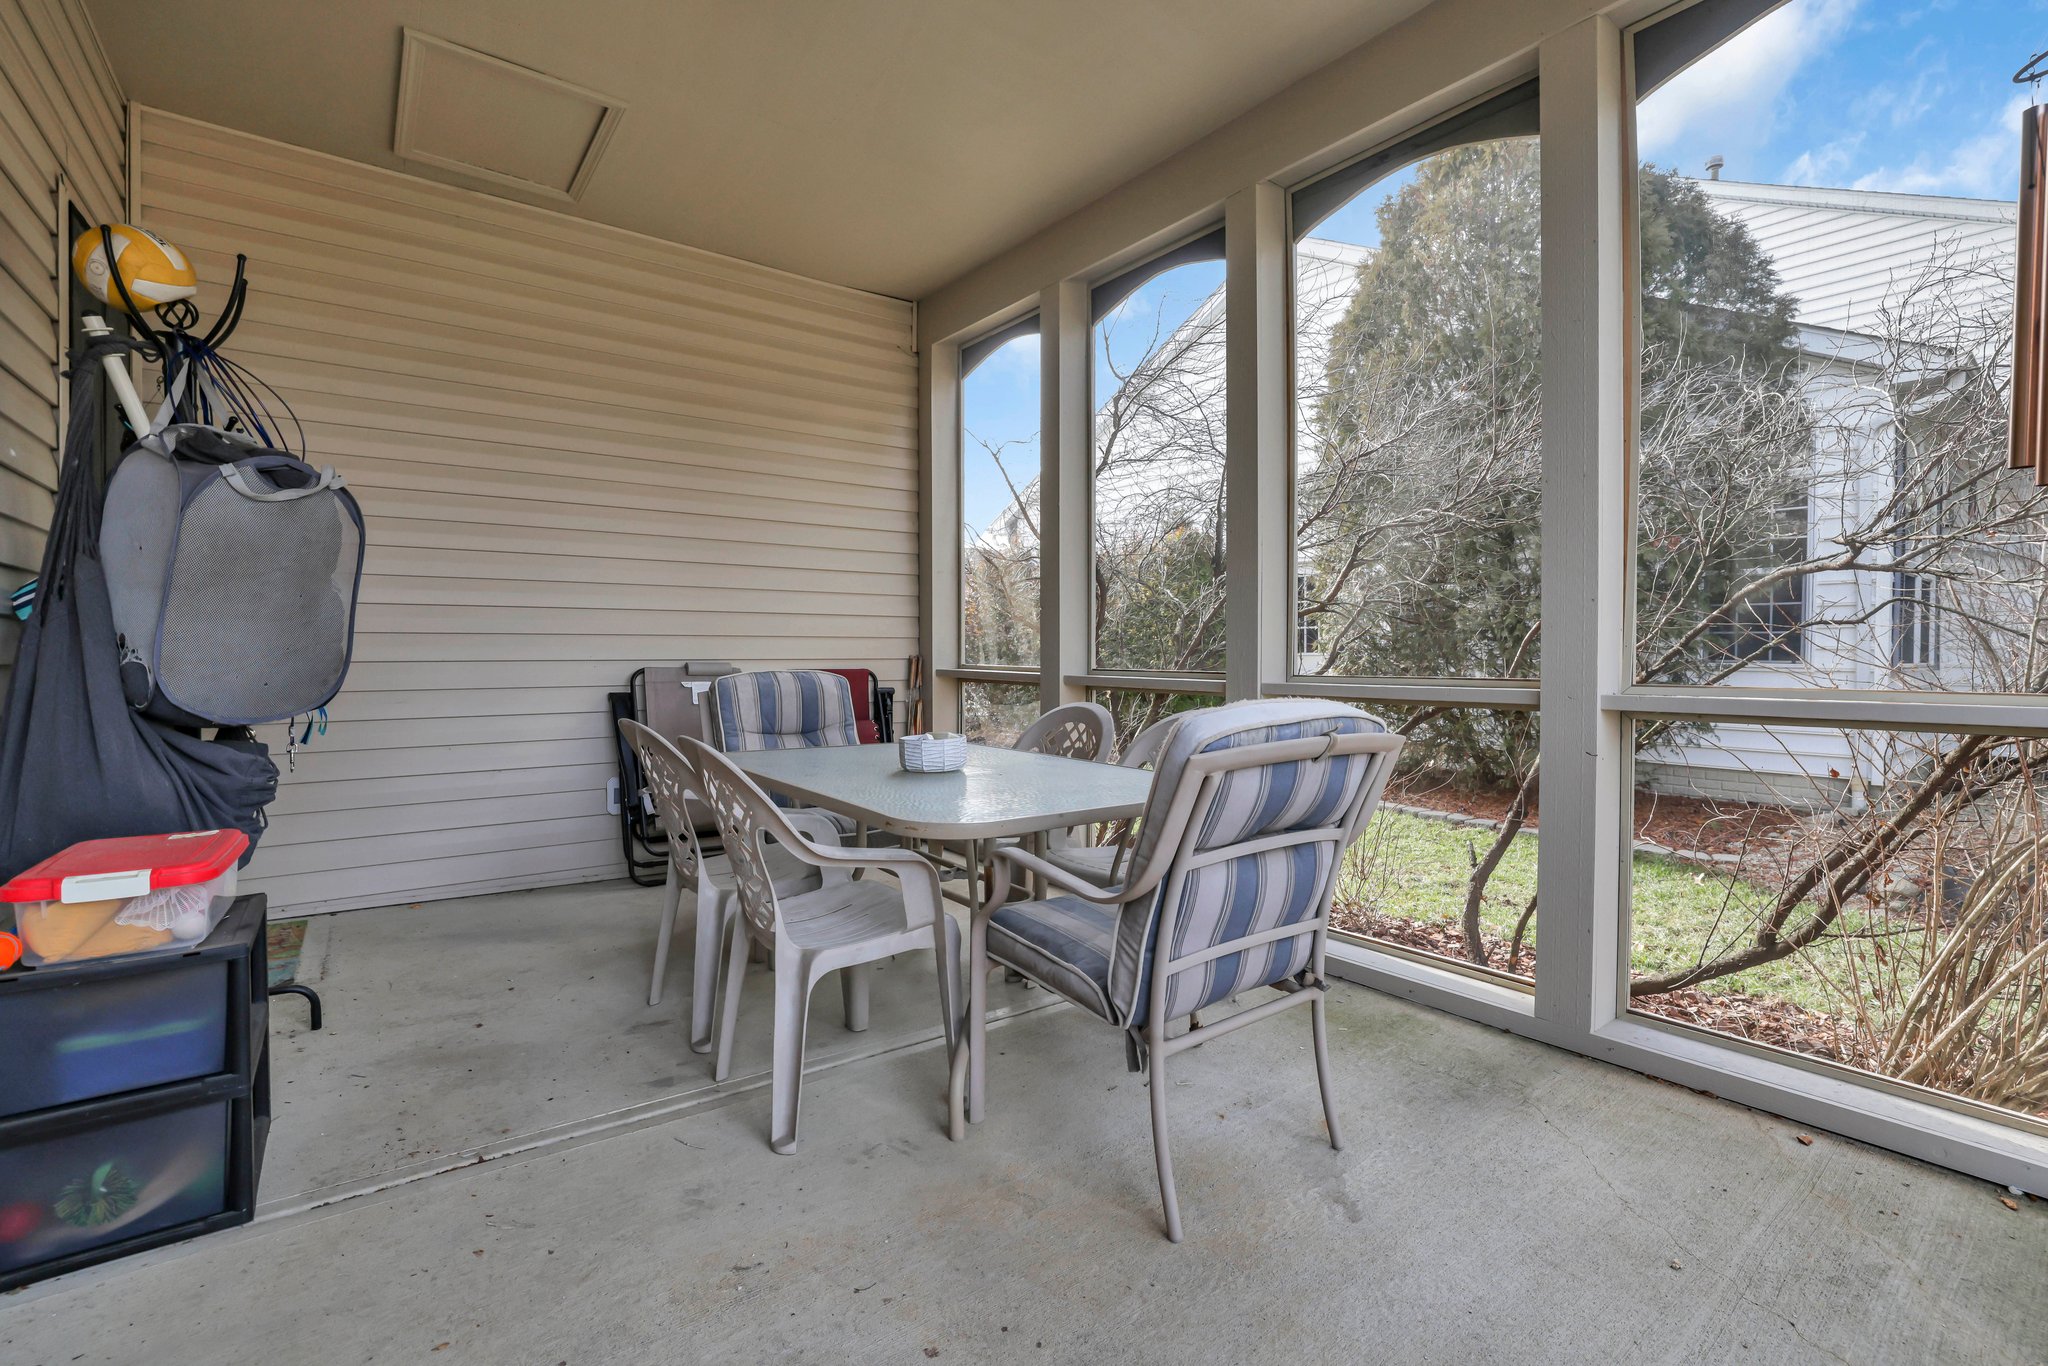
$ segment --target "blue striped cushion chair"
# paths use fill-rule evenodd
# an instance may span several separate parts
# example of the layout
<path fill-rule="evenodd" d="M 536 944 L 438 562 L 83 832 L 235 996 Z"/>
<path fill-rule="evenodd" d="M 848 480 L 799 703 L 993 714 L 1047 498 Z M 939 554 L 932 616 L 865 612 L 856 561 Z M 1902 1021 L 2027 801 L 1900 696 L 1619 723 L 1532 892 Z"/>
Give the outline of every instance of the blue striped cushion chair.
<path fill-rule="evenodd" d="M 843 676 L 818 670 L 782 670 L 732 674 L 717 678 L 713 685 L 716 737 L 720 749 L 728 753 L 769 749 L 832 747 L 859 744 L 851 686 Z"/>
<path fill-rule="evenodd" d="M 1319 1084 L 1331 1147 L 1342 1145 L 1330 1079 L 1320 961 L 1338 861 L 1369 816 L 1402 745 L 1378 721 L 1348 706 L 1326 702 L 1259 701 L 1190 713 L 1174 728 L 1160 752 L 1127 876 L 1097 903 L 1073 894 L 997 907 L 978 918 L 976 940 L 990 959 L 1014 968 L 1123 1030 L 1133 1071 L 1149 1062 L 1155 1149 L 1168 1237 L 1180 1241 L 1181 1226 L 1166 1127 L 1167 1059 L 1204 1039 L 1304 1005 L 1310 1009 Z M 981 958 L 969 963 L 974 993 L 968 1048 L 955 1058 L 952 1086 L 954 1138 L 962 1137 L 967 1113 L 981 1119 L 987 1047 Z M 1173 1037 L 1166 1025 L 1243 991 L 1284 984 L 1300 989 Z M 1153 973 L 1168 972 L 1162 992 L 1153 992 Z M 1153 1018 L 1153 995 L 1163 998 L 1158 1018 Z"/>
<path fill-rule="evenodd" d="M 718 677 L 713 684 L 713 736 L 720 750 L 729 753 L 758 750 L 847 746 L 859 744 L 856 710 L 849 681 L 837 674 L 819 670 L 780 670 L 739 673 Z M 825 812 L 844 836 L 854 834 L 856 822 L 838 812 Z M 773 799 L 782 807 L 792 804 L 778 793 Z"/>
<path fill-rule="evenodd" d="M 1173 1021 L 1240 992 L 1292 978 L 1306 967 L 1332 884 L 1332 864 L 1342 851 L 1329 841 L 1252 852 L 1196 867 L 1121 906 L 1101 907 L 1069 897 L 1006 904 L 989 917 L 989 954 L 1135 1035 L 1146 1024 L 1152 963 L 1165 897 L 1176 897 L 1172 956 L 1180 958 L 1249 934 L 1307 921 L 1300 936 L 1280 938 L 1177 972 L 1168 986 L 1166 1017 Z M 1208 855 L 1228 846 L 1325 825 L 1355 799 L 1371 768 L 1364 756 L 1336 756 L 1230 770 L 1204 822 L 1172 848 L 1160 844 L 1189 759 L 1215 750 L 1327 735 L 1384 733 L 1382 723 L 1346 705 L 1283 700 L 1245 703 L 1189 713 L 1161 751 L 1124 885 L 1142 884 L 1150 866 L 1181 855 Z"/>

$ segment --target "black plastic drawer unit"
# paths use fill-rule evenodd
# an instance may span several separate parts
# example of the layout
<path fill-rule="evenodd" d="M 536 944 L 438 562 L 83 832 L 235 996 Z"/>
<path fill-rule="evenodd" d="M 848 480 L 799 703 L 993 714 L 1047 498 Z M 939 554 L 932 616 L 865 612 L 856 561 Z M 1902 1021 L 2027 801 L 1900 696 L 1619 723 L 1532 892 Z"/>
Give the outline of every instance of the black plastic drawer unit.
<path fill-rule="evenodd" d="M 246 1222 L 251 1218 L 269 1114 L 267 974 L 262 896 L 238 898 L 210 937 L 185 953 L 26 968 L 0 976 L 0 1032 L 10 1054 L 0 1081 L 0 1291 L 144 1249 Z"/>

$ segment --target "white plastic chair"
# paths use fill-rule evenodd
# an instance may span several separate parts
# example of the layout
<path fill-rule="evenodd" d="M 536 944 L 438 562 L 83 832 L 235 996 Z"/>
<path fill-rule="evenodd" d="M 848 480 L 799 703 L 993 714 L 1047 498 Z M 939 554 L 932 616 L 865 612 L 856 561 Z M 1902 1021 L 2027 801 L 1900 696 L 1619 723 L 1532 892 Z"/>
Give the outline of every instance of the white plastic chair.
<path fill-rule="evenodd" d="M 1106 708 L 1090 701 L 1062 705 L 1044 713 L 1021 734 L 1011 747 L 1020 752 L 1047 754 L 1093 762 L 1106 762 L 1114 750 L 1115 724 L 1113 716 Z M 1065 830 L 1046 831 L 1046 838 L 1054 842 L 1074 842 Z M 1016 839 L 1001 839 L 997 845 L 1017 844 Z"/>
<path fill-rule="evenodd" d="M 1093 761 L 1105 760 L 1114 750 L 1115 722 L 1107 709 L 1093 702 L 1079 702 L 1062 705 L 1046 712 L 1022 733 L 1011 748 L 1019 751 L 1050 754 Z"/>
<path fill-rule="evenodd" d="M 841 971 L 850 1027 L 857 1010 L 865 1024 L 866 965 L 900 953 L 932 947 L 938 951 L 939 999 L 949 1053 L 958 1036 L 960 928 L 942 909 L 939 877 L 932 864 L 910 850 L 889 848 L 844 849 L 806 839 L 791 817 L 725 756 L 697 742 L 688 742 L 702 798 L 713 812 L 734 872 L 740 914 L 734 917 L 720 997 L 714 1077 L 721 1081 L 729 1074 L 749 938 L 772 950 L 775 979 L 770 1147 L 779 1154 L 793 1153 L 797 1141 L 802 1067 L 809 1000 L 816 983 L 830 972 Z M 778 847 L 819 871 L 817 889 L 788 895 L 775 884 L 773 856 Z M 880 868 L 896 874 L 896 881 L 852 877 L 853 870 Z"/>
<path fill-rule="evenodd" d="M 1064 839 L 1064 832 L 1053 832 L 1040 854 L 1048 863 L 1100 885 L 1109 885 L 1119 876 L 1138 824 L 1135 819 L 1123 822 L 1119 837 L 1107 843 L 1091 845 Z M 1162 745 L 1182 716 L 1177 714 L 1165 717 L 1147 727 L 1132 738 L 1118 762 L 1119 766 L 1135 769 L 1150 769 Z"/>
<path fill-rule="evenodd" d="M 653 796 L 659 821 L 668 837 L 668 869 L 664 907 L 658 932 L 648 1004 L 657 1006 L 663 998 L 669 951 L 682 898 L 687 892 L 694 901 L 694 943 L 690 1049 L 703 1054 L 711 1049 L 720 950 L 736 910 L 735 884 L 729 861 L 722 853 L 704 854 L 698 838 L 690 800 L 696 796 L 694 772 L 686 757 L 668 739 L 644 724 L 623 718 L 618 726 L 638 758 L 647 789 Z M 778 891 L 793 895 L 819 887 L 819 871 L 784 848 L 771 845 L 768 856 Z M 838 829 L 818 811 L 787 812 L 793 824 L 821 842 L 841 843 Z"/>

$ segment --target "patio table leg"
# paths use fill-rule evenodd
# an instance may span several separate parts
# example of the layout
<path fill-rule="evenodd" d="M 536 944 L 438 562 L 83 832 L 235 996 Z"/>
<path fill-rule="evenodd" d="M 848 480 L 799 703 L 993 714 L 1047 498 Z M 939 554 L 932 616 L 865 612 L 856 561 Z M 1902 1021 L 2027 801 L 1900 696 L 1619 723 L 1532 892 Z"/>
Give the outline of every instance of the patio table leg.
<path fill-rule="evenodd" d="M 964 1116 L 969 1122 L 980 1123 L 985 1112 L 986 1031 L 989 963 L 986 948 L 986 923 L 977 916 L 970 920 L 971 927 L 968 950 L 968 1006 L 966 1027 L 955 1062 L 955 1091 L 964 1090 Z M 956 1077 L 960 1071 L 965 1071 L 965 1078 Z"/>

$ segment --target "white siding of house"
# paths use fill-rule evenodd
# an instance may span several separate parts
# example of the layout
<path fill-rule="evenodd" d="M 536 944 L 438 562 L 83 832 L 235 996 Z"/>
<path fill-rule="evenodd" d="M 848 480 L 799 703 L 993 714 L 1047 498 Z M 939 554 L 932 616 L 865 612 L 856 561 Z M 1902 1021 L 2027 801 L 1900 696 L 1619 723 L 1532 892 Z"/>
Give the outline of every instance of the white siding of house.
<path fill-rule="evenodd" d="M 1783 290 L 1798 300 L 1797 317 L 1802 324 L 1871 336 L 1886 335 L 1886 315 L 1900 306 L 1902 292 L 1937 261 L 1978 268 L 2014 258 L 2018 209 L 2009 202 L 1809 187 L 1694 180 L 1716 210 L 1742 225 L 1769 259 Z M 1970 289 L 1957 282 L 1944 291 L 1967 306 L 1976 306 L 2002 293 L 1996 272 L 1985 271 Z"/>
<path fill-rule="evenodd" d="M 2009 275 L 2016 239 L 2016 206 L 1999 201 L 1719 181 L 1694 181 L 1716 209 L 1744 227 L 1769 259 L 1782 289 L 1795 298 L 1808 362 L 1802 386 L 1809 403 L 1831 421 L 1817 450 L 1809 503 L 1809 545 L 1824 551 L 1846 527 L 1860 525 L 1890 494 L 1893 455 L 1889 405 L 1868 389 L 1868 372 L 1858 362 L 1877 356 L 1909 293 L 1935 269 L 1954 268 L 1941 293 L 1965 311 L 2009 309 Z M 1645 756 L 1642 774 L 1658 790 L 1747 799 L 1803 801 L 1801 777 L 1826 799 L 1837 799 L 1847 779 L 1878 787 L 1888 779 L 1876 750 L 1851 744 L 1840 731 L 1724 724 L 1710 728 L 1691 744 L 1664 746 Z M 1809 620 L 1852 624 L 1808 626 L 1799 663 L 1752 665 L 1729 680 L 1747 686 L 1871 688 L 1886 686 L 1892 629 L 1889 571 L 1818 572 L 1807 584 Z"/>
<path fill-rule="evenodd" d="M 748 666 L 865 665 L 898 684 L 917 635 L 915 363 L 910 305 L 138 108 L 138 219 L 194 256 L 210 317 L 238 250 L 249 255 L 250 303 L 230 353 L 280 389 L 305 423 L 312 461 L 341 469 L 364 506 L 369 539 L 354 669 L 330 721 L 288 774 L 245 885 L 270 893 L 273 909 L 334 909 L 621 875 L 616 823 L 604 804 L 615 756 L 604 695 L 641 664 L 718 657 Z M 283 758 L 284 727 L 264 735 Z"/>
<path fill-rule="evenodd" d="M 58 376 L 63 339 L 67 334 L 68 242 L 63 240 L 65 209 L 59 181 L 92 221 L 121 221 L 126 196 L 123 99 L 78 0 L 0 0 L 0 598 L 37 573 L 51 516 L 56 480 L 61 400 Z M 0 612 L 0 695 L 4 695 L 20 633 L 11 612 Z"/>

